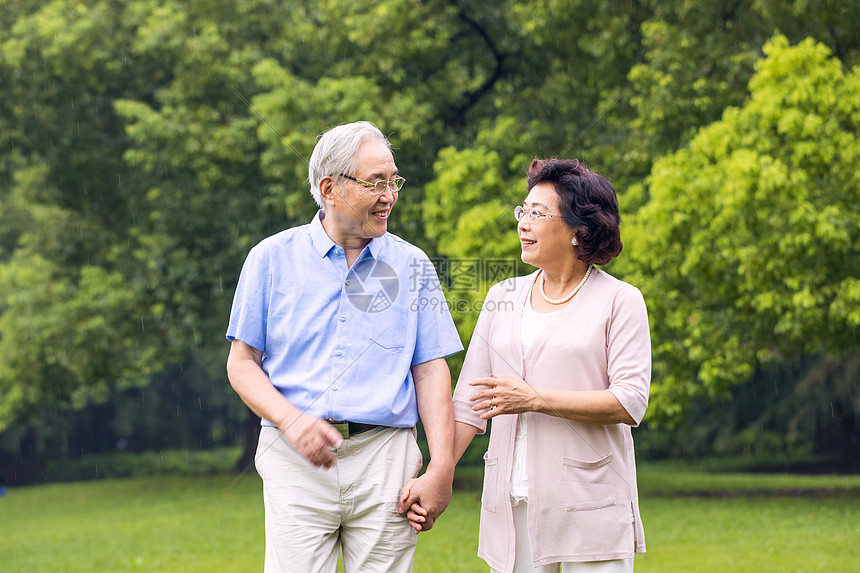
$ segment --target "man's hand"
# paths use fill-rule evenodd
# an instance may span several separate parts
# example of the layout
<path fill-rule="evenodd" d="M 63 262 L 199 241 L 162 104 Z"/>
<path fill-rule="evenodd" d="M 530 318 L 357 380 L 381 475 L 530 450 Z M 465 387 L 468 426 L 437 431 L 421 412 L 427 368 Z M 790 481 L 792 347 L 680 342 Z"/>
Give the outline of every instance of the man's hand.
<path fill-rule="evenodd" d="M 330 424 L 319 418 L 304 414 L 287 400 L 274 386 L 261 367 L 262 351 L 234 338 L 227 364 L 228 377 L 232 386 L 245 403 L 258 416 L 277 423 L 283 437 L 315 466 L 329 468 L 333 466 L 336 460 L 330 448 L 340 446 L 343 440 L 341 434 Z"/>
<path fill-rule="evenodd" d="M 317 467 L 331 468 L 335 463 L 336 459 L 331 448 L 339 448 L 343 441 L 340 432 L 327 422 L 317 417 L 301 414 L 290 422 L 278 426 L 284 436 L 296 449 L 299 453 Z"/>
<path fill-rule="evenodd" d="M 452 496 L 452 475 L 448 472 L 433 472 L 429 466 L 427 472 L 421 476 L 411 480 L 402 488 L 398 511 L 406 514 L 411 526 L 415 529 L 416 534 L 422 531 L 429 531 L 433 526 L 436 520 L 442 514 L 449 504 Z"/>
<path fill-rule="evenodd" d="M 430 530 L 436 520 L 447 507 L 451 500 L 454 469 L 453 451 L 454 433 L 454 418 L 450 384 L 450 372 L 444 358 L 438 358 L 412 366 L 418 410 L 427 437 L 430 459 L 426 472 L 421 476 L 409 482 L 402 490 L 399 509 L 399 513 L 408 512 L 407 516 L 416 533 Z"/>

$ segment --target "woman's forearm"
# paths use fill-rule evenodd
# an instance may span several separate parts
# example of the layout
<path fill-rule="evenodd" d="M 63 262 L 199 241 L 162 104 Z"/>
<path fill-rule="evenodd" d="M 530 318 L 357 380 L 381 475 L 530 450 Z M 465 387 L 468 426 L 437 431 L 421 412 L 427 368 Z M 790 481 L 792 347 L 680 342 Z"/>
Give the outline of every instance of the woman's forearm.
<path fill-rule="evenodd" d="M 535 401 L 535 411 L 545 414 L 569 419 L 581 422 L 605 425 L 622 423 L 634 426 L 635 422 L 613 393 L 608 390 L 584 391 L 576 391 L 545 389 L 536 389 L 538 395 Z"/>
<path fill-rule="evenodd" d="M 461 422 L 455 422 L 454 453 L 454 458 L 455 464 L 458 463 L 464 453 L 470 444 L 475 435 L 477 435 L 480 431 L 477 427 Z"/>

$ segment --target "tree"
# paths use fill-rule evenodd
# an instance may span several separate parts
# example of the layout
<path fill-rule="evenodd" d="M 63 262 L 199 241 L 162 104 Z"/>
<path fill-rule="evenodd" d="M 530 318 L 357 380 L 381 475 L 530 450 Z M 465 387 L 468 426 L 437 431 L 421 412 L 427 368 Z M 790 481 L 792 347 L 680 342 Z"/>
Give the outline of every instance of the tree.
<path fill-rule="evenodd" d="M 123 127 L 112 110 L 108 96 L 111 90 L 142 88 L 126 65 L 122 34 L 117 34 L 110 3 L 100 2 L 87 6 L 71 6 L 62 2 L 28 3 L 11 25 L 0 31 L 3 58 L 0 73 L 4 80 L 2 140 L 4 151 L 0 165 L 0 218 L 4 227 L 0 242 L 0 345 L 3 355 L 0 372 L 0 429 L 50 403 L 80 408 L 90 400 L 104 400 L 112 389 L 143 383 L 164 364 L 158 329 L 149 320 L 153 314 L 145 294 L 137 290 L 123 267 L 127 252 L 121 247 L 129 239 L 126 226 L 134 214 L 125 183 L 129 172 L 122 159 Z"/>
<path fill-rule="evenodd" d="M 533 156 L 575 155 L 613 178 L 628 216 L 648 201 L 652 187 L 640 185 L 654 159 L 689 144 L 699 128 L 718 119 L 726 105 L 742 105 L 760 46 L 777 25 L 795 42 L 810 31 L 848 65 L 857 57 L 856 8 L 818 0 L 789 3 L 742 1 L 717 4 L 686 0 L 594 3 L 578 0 L 480 2 L 473 0 L 280 1 L 171 3 L 163 0 L 32 0 L 8 6 L 0 15 L 0 309 L 0 428 L 25 420 L 47 402 L 70 408 L 104 400 L 111 391 L 154 383 L 157 373 L 171 372 L 227 350 L 222 335 L 238 270 L 249 248 L 267 234 L 309 220 L 316 208 L 307 191 L 305 162 L 319 133 L 337 123 L 372 118 L 393 138 L 398 165 L 408 181 L 390 229 L 436 256 L 459 305 L 453 308 L 462 337 L 467 338 L 486 287 L 514 269 L 520 252 L 508 229 L 511 205 L 519 200 L 527 164 Z M 457 290 L 457 272 L 469 258 L 482 264 L 478 282 Z"/>
<path fill-rule="evenodd" d="M 637 437 L 637 454 L 647 458 L 706 458 L 716 456 L 731 456 L 739 462 L 738 469 L 801 472 L 856 471 L 860 462 L 860 436 L 857 412 L 859 408 L 855 384 L 860 368 L 858 358 L 833 358 L 821 355 L 786 358 L 767 367 L 760 366 L 750 378 L 726 390 L 725 395 L 712 400 L 704 396 L 693 399 L 683 415 L 669 427 L 646 424 L 646 430 Z"/>
<path fill-rule="evenodd" d="M 656 363 L 649 420 L 672 424 L 680 420 L 696 397 L 726 400 L 732 387 L 776 370 L 791 387 L 809 388 L 814 382 L 842 419 L 837 423 L 849 433 L 857 426 L 858 404 L 845 375 L 815 378 L 815 372 L 850 371 L 857 352 L 853 334 L 857 326 L 857 224 L 850 207 L 857 198 L 857 183 L 852 166 L 856 153 L 856 70 L 847 76 L 825 46 L 809 40 L 792 49 L 781 35 L 768 44 L 744 98 L 718 86 L 711 88 L 730 97 L 743 107 L 731 107 L 712 125 L 698 129 L 717 109 L 692 120 L 672 99 L 652 112 L 668 111 L 687 122 L 654 137 L 667 152 L 681 143 L 682 149 L 656 161 L 652 175 L 632 190 L 621 188 L 624 252 L 608 270 L 642 288 L 649 303 Z M 475 145 L 441 149 L 435 167 L 437 178 L 427 186 L 424 213 L 429 233 L 437 240 L 439 251 L 449 257 L 518 260 L 519 250 L 507 212 L 524 196 L 524 171 L 542 134 L 517 117 L 500 116 L 478 133 Z M 463 338 L 468 338 L 477 316 L 477 304 L 496 277 L 487 275 L 475 293 L 448 293 L 452 307 L 466 300 L 454 315 Z M 772 414 L 788 425 L 802 415 L 783 405 Z M 630 153 L 649 134 L 631 129 Z M 804 370 L 795 363 L 822 363 L 833 367 Z M 780 233 L 782 223 L 791 224 L 791 234 Z M 819 440 L 820 447 L 834 447 Z"/>
<path fill-rule="evenodd" d="M 741 108 L 727 108 L 721 120 L 700 130 L 686 147 L 657 161 L 646 183 L 649 201 L 625 223 L 625 250 L 617 271 L 642 289 L 650 309 L 655 362 L 651 415 L 665 421 L 678 416 L 696 395 L 724 396 L 731 386 L 750 378 L 758 368 L 800 356 L 824 354 L 839 361 L 854 360 L 858 355 L 855 337 L 860 323 L 860 249 L 860 229 L 854 209 L 860 199 L 860 184 L 855 167 L 860 150 L 860 103 L 855 96 L 860 82 L 860 67 L 846 73 L 827 47 L 808 39 L 791 48 L 785 36 L 776 36 L 763 47 L 767 57 L 759 62 L 749 86 L 750 96 Z M 856 396 L 841 394 L 837 399 L 849 401 L 848 415 L 857 417 Z"/>
<path fill-rule="evenodd" d="M 93 339 L 127 338 L 140 355 L 116 354 L 106 370 L 101 352 L 79 343 L 73 361 L 57 373 L 78 398 L 69 399 L 36 370 L 23 377 L 29 357 L 6 362 L 0 376 L 0 396 L 8 396 L 0 428 L 48 400 L 74 407 L 101 398 L 114 383 L 144 384 L 152 374 L 186 361 L 197 351 L 224 344 L 221 335 L 239 267 L 251 244 L 281 228 L 306 222 L 315 210 L 305 183 L 306 163 L 317 135 L 334 124 L 371 117 L 393 136 L 399 165 L 410 181 L 392 229 L 433 253 L 434 233 L 426 233 L 421 211 L 424 184 L 431 180 L 438 150 L 456 141 L 468 148 L 479 134 L 493 133 L 499 107 L 510 106 L 512 118 L 530 123 L 536 145 L 568 140 L 570 132 L 548 130 L 545 114 L 559 94 L 578 93 L 583 104 L 565 103 L 564 116 L 573 131 L 585 124 L 608 76 L 621 81 L 634 56 L 639 15 L 623 1 L 593 12 L 583 1 L 487 4 L 465 0 L 457 2 L 404 0 L 343 2 L 166 3 L 159 0 L 59 2 L 26 2 L 3 16 L 1 77 L 4 81 L 0 138 L 3 217 L 1 265 L 7 265 L 0 314 L 8 322 L 26 314 L 37 325 L 48 310 L 57 326 L 74 324 L 73 307 L 102 313 L 100 326 L 90 323 Z M 28 266 L 42 269 L 43 299 L 64 300 L 49 306 L 32 304 L 24 314 L 12 294 L 37 277 L 23 273 Z M 48 349 L 57 347 L 56 333 L 33 328 L 26 344 Z M 574 76 L 566 74 L 571 62 L 599 56 L 598 64 Z M 87 277 L 105 277 L 107 287 L 124 293 L 113 300 Z M 7 330 L 0 339 L 15 356 L 22 344 Z M 603 25 L 617 33 L 586 41 L 582 35 Z M 572 25 L 563 18 L 570 13 L 582 14 Z"/>
<path fill-rule="evenodd" d="M 637 209 L 647 198 L 641 182 L 650 172 L 655 160 L 688 144 L 700 128 L 718 120 L 726 107 L 741 105 L 747 96 L 747 85 L 755 70 L 755 64 L 762 56 L 761 46 L 778 31 L 795 44 L 810 36 L 828 46 L 845 65 L 854 65 L 860 52 L 860 39 L 855 32 L 860 16 L 860 6 L 848 3 L 836 3 L 825 0 L 797 1 L 763 1 L 701 2 L 694 0 L 647 2 L 647 16 L 641 23 L 640 55 L 628 74 L 624 97 L 616 102 L 608 99 L 601 107 L 613 109 L 606 116 L 604 129 L 608 142 L 590 151 L 596 164 L 611 166 L 613 183 L 625 195 L 623 208 L 627 212 Z"/>

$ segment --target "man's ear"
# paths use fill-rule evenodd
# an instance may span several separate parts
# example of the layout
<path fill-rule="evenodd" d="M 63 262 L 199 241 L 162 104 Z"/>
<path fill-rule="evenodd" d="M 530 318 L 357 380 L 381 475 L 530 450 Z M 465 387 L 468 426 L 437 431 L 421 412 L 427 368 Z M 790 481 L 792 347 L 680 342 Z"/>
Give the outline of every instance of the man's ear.
<path fill-rule="evenodd" d="M 319 193 L 324 203 L 330 204 L 334 204 L 334 196 L 336 193 L 334 179 L 330 176 L 324 176 L 319 183 Z"/>

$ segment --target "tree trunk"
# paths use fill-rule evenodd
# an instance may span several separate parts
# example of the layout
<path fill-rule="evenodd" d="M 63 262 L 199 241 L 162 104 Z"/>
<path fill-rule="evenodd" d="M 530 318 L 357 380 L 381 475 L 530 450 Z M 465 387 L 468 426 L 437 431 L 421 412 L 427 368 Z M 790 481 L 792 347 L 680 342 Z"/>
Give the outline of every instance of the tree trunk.
<path fill-rule="evenodd" d="M 260 423 L 260 418 L 248 409 L 248 414 L 243 423 L 243 452 L 236 466 L 237 471 L 242 472 L 254 468 L 254 462 L 259 433 Z"/>

